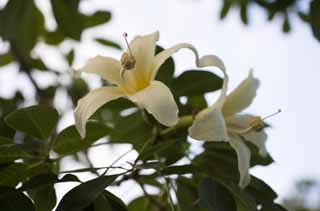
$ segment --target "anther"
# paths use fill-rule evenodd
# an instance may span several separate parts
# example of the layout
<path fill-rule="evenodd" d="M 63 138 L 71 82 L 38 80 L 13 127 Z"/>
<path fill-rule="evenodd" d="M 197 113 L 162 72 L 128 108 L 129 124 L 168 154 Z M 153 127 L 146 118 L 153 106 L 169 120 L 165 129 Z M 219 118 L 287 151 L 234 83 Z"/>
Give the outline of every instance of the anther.
<path fill-rule="evenodd" d="M 128 50 L 129 53 L 126 52 L 122 54 L 120 62 L 121 62 L 122 69 L 121 76 L 123 76 L 124 72 L 127 70 L 133 69 L 135 66 L 136 61 L 133 55 L 128 42 L 127 37 L 127 33 L 124 33 L 123 35 L 125 39 L 125 40 Z"/>

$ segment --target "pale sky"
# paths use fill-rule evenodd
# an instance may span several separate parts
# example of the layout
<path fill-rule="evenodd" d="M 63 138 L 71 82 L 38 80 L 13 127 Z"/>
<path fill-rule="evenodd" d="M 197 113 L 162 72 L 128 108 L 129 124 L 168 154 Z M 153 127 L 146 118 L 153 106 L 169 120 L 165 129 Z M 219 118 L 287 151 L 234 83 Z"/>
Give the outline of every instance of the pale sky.
<path fill-rule="evenodd" d="M 84 64 L 85 60 L 98 54 L 120 57 L 120 52 L 102 47 L 89 41 L 93 37 L 103 37 L 115 40 L 124 45 L 122 34 L 126 31 L 131 39 L 135 34 L 147 34 L 156 30 L 160 31 L 160 45 L 168 47 L 181 42 L 189 42 L 196 46 L 200 54 L 215 54 L 224 60 L 230 79 L 230 90 L 246 77 L 250 68 L 254 68 L 254 75 L 261 80 L 261 85 L 254 103 L 245 111 L 257 115 L 266 116 L 281 108 L 283 112 L 268 121 L 274 126 L 267 131 L 269 136 L 267 147 L 276 162 L 270 166 L 252 169 L 251 173 L 261 178 L 269 184 L 283 197 L 290 192 L 290 188 L 297 179 L 307 177 L 320 177 L 320 168 L 318 168 L 320 140 L 319 129 L 317 120 L 320 116 L 317 110 L 320 106 L 319 96 L 320 60 L 320 43 L 313 38 L 309 28 L 294 17 L 292 34 L 286 35 L 281 32 L 281 22 L 279 18 L 271 23 L 266 21 L 266 14 L 258 8 L 252 8 L 250 15 L 251 25 L 245 28 L 238 17 L 238 12 L 232 12 L 225 21 L 219 21 L 218 16 L 221 0 L 112 0 L 107 1 L 93 0 L 82 2 L 81 9 L 85 12 L 92 12 L 98 9 L 112 10 L 113 18 L 111 22 L 103 26 L 88 30 L 84 35 L 83 41 L 78 47 L 76 53 L 75 68 Z M 0 70 L 0 95 L 9 96 L 8 90 L 13 87 L 23 87 L 23 85 L 14 85 L 13 81 L 17 73 L 11 64 L 11 70 L 6 73 Z M 183 51 L 175 55 L 176 71 L 180 73 L 184 70 L 194 68 L 193 55 L 187 51 Z M 64 69 L 64 65 L 54 63 L 58 57 L 56 52 L 49 49 L 41 55 L 52 66 Z M 106 156 L 106 152 L 111 153 L 109 149 L 103 149 L 93 155 L 97 164 L 102 163 Z M 46 0 L 38 0 L 36 1 L 43 11 L 50 11 Z M 72 114 L 65 118 L 64 124 L 60 125 L 60 129 L 73 123 Z M 48 21 L 46 26 L 55 27 L 54 22 Z M 47 48 L 43 46 L 38 46 L 36 52 Z M 0 6 L 4 5 L 5 0 L 0 0 Z M 209 96 L 209 101 L 213 102 L 214 98 Z M 93 82 L 92 87 L 99 86 Z M 68 44 L 62 48 L 68 48 Z M 217 74 L 217 70 L 212 70 Z"/>

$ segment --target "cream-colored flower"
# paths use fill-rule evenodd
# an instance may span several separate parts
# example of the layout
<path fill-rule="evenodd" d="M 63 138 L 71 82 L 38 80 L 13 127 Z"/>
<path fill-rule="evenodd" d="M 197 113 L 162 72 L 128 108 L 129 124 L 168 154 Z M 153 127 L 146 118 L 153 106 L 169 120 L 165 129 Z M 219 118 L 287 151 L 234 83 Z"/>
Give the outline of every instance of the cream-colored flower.
<path fill-rule="evenodd" d="M 265 146 L 265 143 L 267 136 L 263 129 L 265 125 L 262 118 L 250 115 L 238 114 L 240 112 L 251 104 L 256 95 L 256 91 L 259 85 L 258 79 L 254 78 L 251 71 L 248 77 L 232 92 L 227 96 L 227 90 L 228 76 L 225 74 L 224 84 L 220 96 L 214 105 L 203 110 L 197 115 L 193 124 L 189 129 L 189 135 L 196 140 L 213 141 L 228 141 L 237 153 L 240 176 L 239 186 L 243 188 L 247 186 L 250 182 L 250 176 L 249 172 L 251 152 L 244 142 L 244 140 L 252 143 L 258 147 L 261 155 L 266 157 L 267 153 Z"/>
<path fill-rule="evenodd" d="M 222 61 L 217 57 L 212 55 L 203 57 L 200 59 L 196 50 L 192 45 L 183 43 L 172 47 L 161 52 L 155 56 L 155 47 L 160 34 L 156 32 L 145 36 L 138 36 L 134 38 L 128 46 L 128 51 L 123 54 L 120 61 L 109 57 L 97 56 L 89 60 L 79 71 L 89 73 L 94 73 L 100 75 L 101 77 L 114 85 L 100 88 L 92 91 L 78 101 L 78 104 L 75 110 L 75 124 L 81 136 L 85 137 L 86 122 L 96 111 L 101 106 L 110 101 L 121 97 L 125 97 L 137 104 L 140 107 L 147 110 L 151 114 L 162 124 L 168 126 L 174 126 L 178 121 L 178 109 L 171 92 L 167 86 L 161 82 L 154 80 L 158 70 L 163 63 L 173 54 L 181 49 L 186 48 L 191 50 L 195 54 L 197 67 L 214 66 L 224 69 Z"/>

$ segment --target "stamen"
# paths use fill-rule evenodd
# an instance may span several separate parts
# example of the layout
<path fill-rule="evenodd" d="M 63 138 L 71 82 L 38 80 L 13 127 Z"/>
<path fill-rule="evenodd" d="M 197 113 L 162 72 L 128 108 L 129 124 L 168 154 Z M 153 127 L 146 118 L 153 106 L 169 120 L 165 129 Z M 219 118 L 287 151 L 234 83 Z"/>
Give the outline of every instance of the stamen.
<path fill-rule="evenodd" d="M 270 118 L 282 112 L 281 108 L 280 110 L 279 108 L 276 112 L 267 116 L 262 119 L 263 120 Z"/>
<path fill-rule="evenodd" d="M 133 57 L 133 55 L 130 47 L 127 39 L 128 34 L 126 32 L 123 34 L 127 47 L 128 47 L 129 55 Z"/>

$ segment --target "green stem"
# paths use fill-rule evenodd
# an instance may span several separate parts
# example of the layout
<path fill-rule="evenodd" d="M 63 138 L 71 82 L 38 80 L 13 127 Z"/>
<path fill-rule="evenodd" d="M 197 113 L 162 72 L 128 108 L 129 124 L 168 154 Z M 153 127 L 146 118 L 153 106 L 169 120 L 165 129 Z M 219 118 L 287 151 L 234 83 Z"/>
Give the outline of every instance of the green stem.
<path fill-rule="evenodd" d="M 183 116 L 180 118 L 178 123 L 174 126 L 166 129 L 160 132 L 160 136 L 164 136 L 169 135 L 175 132 L 176 130 L 184 128 L 191 126 L 191 125 L 193 121 L 193 116 L 191 115 L 187 115 L 189 116 Z"/>

